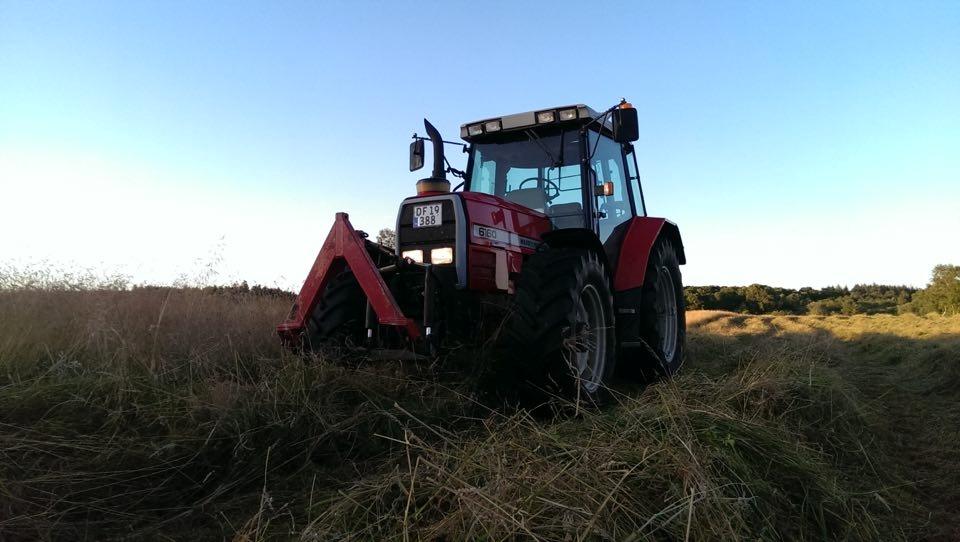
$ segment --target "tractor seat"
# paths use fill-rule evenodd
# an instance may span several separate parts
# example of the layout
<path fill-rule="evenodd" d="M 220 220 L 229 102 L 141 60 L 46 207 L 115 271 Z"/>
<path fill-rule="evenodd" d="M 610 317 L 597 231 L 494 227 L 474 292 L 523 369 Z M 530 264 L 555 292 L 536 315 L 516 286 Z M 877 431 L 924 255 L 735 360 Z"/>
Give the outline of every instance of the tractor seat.
<path fill-rule="evenodd" d="M 550 217 L 555 229 L 576 228 L 584 228 L 583 215 L 583 206 L 579 203 L 566 203 L 551 206 L 546 213 Z"/>
<path fill-rule="evenodd" d="M 503 197 L 509 201 L 538 211 L 543 212 L 546 207 L 546 192 L 541 188 L 528 188 L 515 190 L 505 193 Z"/>

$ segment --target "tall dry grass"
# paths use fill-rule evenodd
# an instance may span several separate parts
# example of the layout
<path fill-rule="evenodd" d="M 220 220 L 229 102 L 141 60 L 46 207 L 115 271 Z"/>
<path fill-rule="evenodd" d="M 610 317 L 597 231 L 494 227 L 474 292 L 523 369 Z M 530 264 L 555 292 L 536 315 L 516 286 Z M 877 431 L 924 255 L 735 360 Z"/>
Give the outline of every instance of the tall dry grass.
<path fill-rule="evenodd" d="M 71 363 L 100 364 L 107 368 L 140 371 L 161 378 L 182 369 L 214 371 L 233 364 L 236 359 L 276 358 L 281 355 L 281 349 L 268 330 L 280 320 L 289 308 L 287 300 L 267 297 L 206 295 L 195 289 L 158 288 L 142 288 L 133 290 L 68 291 L 26 290 L 0 291 L 0 325 L 3 329 L 3 341 L 0 345 L 0 358 L 7 363 L 21 362 L 31 365 L 38 361 Z"/>
<path fill-rule="evenodd" d="M 381 455 L 395 446 L 372 434 L 400 435 L 389 412 L 397 401 L 413 412 L 444 405 L 424 379 L 411 374 L 400 378 L 393 367 L 376 373 L 318 360 L 308 364 L 283 352 L 272 330 L 289 308 L 288 300 L 242 295 L 211 295 L 198 290 L 153 288 L 128 291 L 0 291 L 0 538 L 40 539 L 175 532 L 197 528 L 213 539 L 248 532 L 243 519 L 263 504 L 271 514 L 298 512 L 300 518 L 307 503 L 299 498 L 306 482 L 322 489 L 353 463 Z M 283 503 L 263 497 L 290 486 L 290 501 Z M 439 416 L 426 410 L 424 420 Z M 254 533 L 270 524 L 264 519 Z M 446 407 L 443 417 L 456 410 Z"/>
<path fill-rule="evenodd" d="M 70 539 L 139 538 L 361 540 L 455 540 L 836 539 L 855 540 L 900 539 L 916 533 L 905 521 L 915 503 L 891 487 L 899 483 L 878 467 L 888 461 L 871 436 L 873 409 L 838 369 L 836 343 L 848 340 L 829 331 L 778 332 L 763 324 L 716 318 L 691 331 L 689 367 L 674 381 L 621 389 L 612 407 L 547 416 L 482 403 L 472 381 L 457 369 L 468 355 L 431 365 L 347 358 L 301 360 L 282 351 L 271 330 L 289 308 L 285 299 L 175 289 L 144 289 L 129 291 L 0 291 L 0 539 Z M 738 332 L 757 324 L 756 333 Z"/>

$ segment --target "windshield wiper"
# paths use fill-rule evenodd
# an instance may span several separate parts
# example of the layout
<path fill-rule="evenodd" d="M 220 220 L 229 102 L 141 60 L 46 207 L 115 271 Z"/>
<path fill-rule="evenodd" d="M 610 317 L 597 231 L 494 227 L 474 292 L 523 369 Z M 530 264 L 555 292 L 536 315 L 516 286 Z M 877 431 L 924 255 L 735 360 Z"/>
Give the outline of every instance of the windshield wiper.
<path fill-rule="evenodd" d="M 559 167 L 561 164 L 553 155 L 544 145 L 539 137 L 531 130 L 530 129 L 523 131 L 529 140 L 533 142 L 547 155 L 551 162 L 551 167 Z"/>

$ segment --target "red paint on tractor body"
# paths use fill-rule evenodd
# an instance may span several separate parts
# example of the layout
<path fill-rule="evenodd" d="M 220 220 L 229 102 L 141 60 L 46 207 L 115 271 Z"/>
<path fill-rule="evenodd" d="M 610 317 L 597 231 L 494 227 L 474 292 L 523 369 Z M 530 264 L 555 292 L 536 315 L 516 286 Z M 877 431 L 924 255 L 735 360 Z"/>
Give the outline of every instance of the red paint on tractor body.
<path fill-rule="evenodd" d="M 508 274 L 513 275 L 520 273 L 524 256 L 531 253 L 536 249 L 517 244 L 477 237 L 474 233 L 474 224 L 495 228 L 539 242 L 543 235 L 553 229 L 550 220 L 545 214 L 492 195 L 463 191 L 462 196 L 470 225 L 468 232 L 469 241 L 468 256 L 468 286 L 471 290 L 486 291 L 504 290 L 502 280 L 499 287 L 496 280 L 497 264 L 498 253 L 506 252 L 505 262 Z M 644 283 L 647 264 L 652 249 L 667 219 L 655 217 L 636 217 L 631 220 L 619 250 L 616 268 L 611 270 L 614 291 L 621 291 L 641 287 Z"/>
<path fill-rule="evenodd" d="M 667 219 L 654 217 L 636 217 L 631 220 L 619 250 L 616 268 L 613 272 L 613 291 L 623 291 L 643 286 L 647 265 L 651 251 Z"/>
<path fill-rule="evenodd" d="M 539 243 L 543 234 L 553 229 L 551 223 L 545 214 L 496 196 L 474 192 L 462 192 L 461 196 L 469 223 L 467 228 L 468 244 L 468 289 L 476 291 L 492 292 L 508 290 L 510 278 L 520 272 L 524 255 L 534 252 L 535 248 L 530 244 L 521 243 L 521 237 Z M 495 236 L 478 236 L 475 225 L 493 229 Z"/>
<path fill-rule="evenodd" d="M 500 197 L 476 192 L 464 192 L 460 194 L 465 206 L 465 210 L 471 224 L 477 224 L 513 232 L 521 236 L 539 240 L 541 236 L 552 228 L 549 218 L 543 213 L 512 202 Z"/>
<path fill-rule="evenodd" d="M 366 249 L 364 240 L 351 225 L 347 213 L 337 213 L 334 224 L 323 245 L 292 308 L 287 320 L 277 326 L 277 331 L 287 344 L 298 344 L 302 334 L 306 330 L 307 320 L 317 305 L 328 283 L 348 266 L 369 300 L 380 324 L 404 327 L 411 338 L 420 337 L 420 331 L 416 323 L 404 315 Z"/>

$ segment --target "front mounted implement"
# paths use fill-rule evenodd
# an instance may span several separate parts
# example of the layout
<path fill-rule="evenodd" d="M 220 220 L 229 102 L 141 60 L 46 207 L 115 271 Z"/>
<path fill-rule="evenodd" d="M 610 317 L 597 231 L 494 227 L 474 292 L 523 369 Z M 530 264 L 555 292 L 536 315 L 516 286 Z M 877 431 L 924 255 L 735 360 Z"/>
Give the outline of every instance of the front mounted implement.
<path fill-rule="evenodd" d="M 420 327 L 416 322 L 404 315 L 382 275 L 384 269 L 377 266 L 371 256 L 372 251 L 381 261 L 385 253 L 379 246 L 367 240 L 351 226 L 347 213 L 336 213 L 335 221 L 286 320 L 277 327 L 277 331 L 286 345 L 297 349 L 304 343 L 310 319 L 331 279 L 339 275 L 349 267 L 366 297 L 368 304 L 368 321 L 374 314 L 378 324 L 403 328 L 410 339 L 418 339 L 421 335 Z M 394 258 L 393 266 L 398 265 Z"/>

